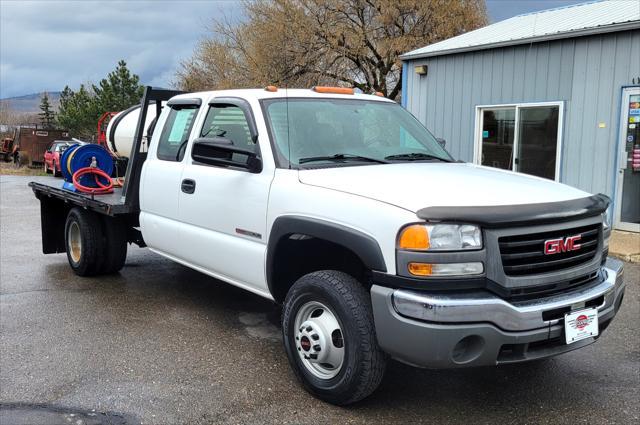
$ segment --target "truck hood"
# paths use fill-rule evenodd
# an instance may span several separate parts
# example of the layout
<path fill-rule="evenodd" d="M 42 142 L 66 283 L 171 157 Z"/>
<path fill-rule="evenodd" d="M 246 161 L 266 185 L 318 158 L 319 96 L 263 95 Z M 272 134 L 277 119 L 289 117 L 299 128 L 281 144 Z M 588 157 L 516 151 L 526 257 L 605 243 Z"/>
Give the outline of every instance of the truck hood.
<path fill-rule="evenodd" d="M 434 206 L 489 206 L 530 204 L 571 200 L 590 196 L 590 194 L 560 183 L 549 180 L 523 174 L 465 163 L 426 163 L 422 162 L 327 168 L 299 171 L 299 179 L 301 183 L 339 191 L 373 199 L 415 212 L 422 208 Z"/>

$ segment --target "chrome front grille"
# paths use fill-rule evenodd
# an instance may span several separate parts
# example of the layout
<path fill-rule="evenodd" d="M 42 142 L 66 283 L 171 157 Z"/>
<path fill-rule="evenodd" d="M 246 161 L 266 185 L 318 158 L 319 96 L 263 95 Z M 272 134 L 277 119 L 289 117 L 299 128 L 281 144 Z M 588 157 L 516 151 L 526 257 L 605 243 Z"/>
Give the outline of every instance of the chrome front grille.
<path fill-rule="evenodd" d="M 571 268 L 591 261 L 597 253 L 599 237 L 602 225 L 598 223 L 584 226 L 538 233 L 504 236 L 498 238 L 498 242 L 504 274 L 508 276 L 523 276 L 547 273 Z M 567 239 L 576 235 L 580 236 L 578 249 L 572 250 L 566 250 L 560 247 L 560 252 L 545 255 L 545 244 L 549 241 L 560 240 L 564 244 Z"/>

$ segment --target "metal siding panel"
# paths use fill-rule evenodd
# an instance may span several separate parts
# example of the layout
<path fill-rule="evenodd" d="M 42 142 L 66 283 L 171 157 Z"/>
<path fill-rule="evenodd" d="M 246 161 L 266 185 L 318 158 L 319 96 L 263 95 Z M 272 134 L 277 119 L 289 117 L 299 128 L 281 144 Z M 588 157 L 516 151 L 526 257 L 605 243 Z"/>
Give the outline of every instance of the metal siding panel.
<path fill-rule="evenodd" d="M 601 49 L 602 51 L 601 39 L 592 39 L 587 40 L 587 70 L 585 80 L 586 85 L 582 88 L 585 92 L 584 100 L 582 136 L 580 140 L 581 148 L 579 151 L 579 163 L 587 166 L 580 167 L 578 183 L 582 189 L 592 192 L 591 182 L 591 178 L 593 171 L 593 165 L 596 159 L 594 154 L 595 136 L 601 129 L 598 129 L 597 100 L 598 89 L 600 82 L 599 75 L 600 71 Z"/>
<path fill-rule="evenodd" d="M 428 75 L 424 84 L 428 89 L 426 93 L 427 95 L 423 102 L 426 106 L 424 121 L 429 129 L 433 129 L 435 124 L 435 115 L 437 108 L 437 93 L 438 79 L 436 77 L 438 73 L 438 63 L 435 59 L 429 62 L 429 66 L 433 69 L 435 73 L 432 78 Z"/>
<path fill-rule="evenodd" d="M 513 86 L 513 92 L 511 101 L 515 102 L 524 99 L 524 92 L 526 77 L 525 69 L 526 65 L 526 59 L 528 50 L 528 47 L 516 47 L 514 50 L 514 74 L 512 88 Z"/>
<path fill-rule="evenodd" d="M 568 40 L 564 40 L 560 43 L 562 47 L 560 59 L 559 90 L 561 99 L 570 100 L 572 96 L 574 62 L 575 50 L 575 41 L 572 39 Z"/>
<path fill-rule="evenodd" d="M 614 80 L 616 41 L 616 37 L 602 37 L 599 66 L 597 100 L 596 104 L 597 110 L 597 122 L 606 122 L 606 128 L 602 129 L 598 128 L 594 133 L 593 142 L 594 161 L 591 174 L 590 191 L 594 193 L 604 193 L 609 190 L 613 177 L 611 172 L 593 172 L 593 170 L 613 170 L 613 157 L 612 153 L 615 149 L 616 130 L 618 123 L 617 109 L 615 105 L 618 91 Z"/>
<path fill-rule="evenodd" d="M 502 79 L 503 73 L 504 53 L 503 48 L 499 50 L 491 51 L 492 59 L 491 89 L 491 95 L 492 99 L 496 99 L 498 101 L 502 100 L 503 87 L 503 83 Z"/>
<path fill-rule="evenodd" d="M 505 54 L 503 58 L 503 69 L 502 67 L 503 76 L 502 80 L 503 86 L 501 102 L 506 103 L 512 101 L 513 97 L 514 89 L 514 82 L 515 56 L 515 48 L 505 49 Z"/>
<path fill-rule="evenodd" d="M 483 84 L 481 89 L 482 97 L 482 103 L 491 103 L 492 101 L 491 81 L 493 68 L 492 67 L 493 51 L 487 51 L 482 53 L 482 73 L 481 80 Z"/>
<path fill-rule="evenodd" d="M 529 101 L 535 99 L 535 85 L 537 53 L 537 49 L 532 45 L 527 47 L 525 55 L 524 83 L 523 99 L 527 99 Z"/>
<path fill-rule="evenodd" d="M 462 89 L 460 107 L 460 112 L 457 123 L 460 130 L 459 139 L 453 142 L 458 146 L 459 153 L 455 158 L 471 162 L 473 160 L 475 117 L 475 104 L 473 100 L 473 86 L 474 82 L 473 73 L 473 67 L 474 59 L 472 55 L 463 55 L 463 63 L 464 69 L 462 83 Z"/>
<path fill-rule="evenodd" d="M 584 124 L 585 94 L 585 82 L 587 67 L 587 62 L 588 44 L 586 39 L 580 39 L 575 41 L 574 52 L 574 71 L 572 80 L 572 95 L 571 106 L 566 120 L 565 155 L 563 159 L 563 168 L 565 171 L 563 182 L 576 187 L 580 187 L 580 170 L 581 160 L 580 156 L 582 135 Z"/>
<path fill-rule="evenodd" d="M 450 57 L 446 58 L 445 65 L 446 80 L 444 96 L 442 100 L 441 106 L 443 110 L 442 119 L 442 124 L 439 131 L 438 136 L 439 137 L 447 139 L 451 139 L 451 127 L 453 119 L 453 103 L 458 100 L 453 95 L 456 82 L 454 74 L 455 70 L 455 56 Z"/>
<path fill-rule="evenodd" d="M 546 99 L 564 99 L 560 92 L 560 82 L 562 62 L 561 59 L 563 43 L 552 43 L 549 47 L 546 74 L 546 92 L 545 90 Z"/>
<path fill-rule="evenodd" d="M 542 101 L 549 100 L 546 95 L 547 91 L 549 60 L 549 47 L 548 43 L 541 43 L 536 45 L 536 60 L 534 82 L 535 80 L 534 91 L 534 101 Z"/>

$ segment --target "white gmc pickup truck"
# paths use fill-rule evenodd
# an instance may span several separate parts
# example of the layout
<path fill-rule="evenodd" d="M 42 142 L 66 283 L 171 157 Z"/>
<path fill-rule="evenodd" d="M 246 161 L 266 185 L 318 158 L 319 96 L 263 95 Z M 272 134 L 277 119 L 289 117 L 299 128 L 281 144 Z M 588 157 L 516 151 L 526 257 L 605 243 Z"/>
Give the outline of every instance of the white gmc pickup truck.
<path fill-rule="evenodd" d="M 116 272 L 124 266 L 127 243 L 135 243 L 179 263 L 282 304 L 282 337 L 289 363 L 305 389 L 329 403 L 345 405 L 365 398 L 380 384 L 388 357 L 419 367 L 446 368 L 514 363 L 545 358 L 589 345 L 601 335 L 619 310 L 625 290 L 621 262 L 607 258 L 609 234 L 606 215 L 609 199 L 603 195 L 592 195 L 552 181 L 453 160 L 439 141 L 410 114 L 391 100 L 338 88 L 239 90 L 179 94 L 147 87 L 143 101 L 123 188 L 110 195 L 94 196 L 71 192 L 54 184 L 30 183 L 41 204 L 43 253 L 65 252 L 74 271 L 81 276 Z M 147 128 L 145 113 L 155 107 L 159 118 Z"/>

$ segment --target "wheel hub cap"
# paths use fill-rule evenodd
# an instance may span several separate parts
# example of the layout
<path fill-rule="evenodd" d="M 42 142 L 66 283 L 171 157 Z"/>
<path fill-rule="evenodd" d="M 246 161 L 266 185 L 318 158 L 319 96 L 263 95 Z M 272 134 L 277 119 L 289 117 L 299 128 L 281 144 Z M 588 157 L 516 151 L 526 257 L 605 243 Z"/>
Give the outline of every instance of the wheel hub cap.
<path fill-rule="evenodd" d="M 69 247 L 68 247 L 72 260 L 76 263 L 80 262 L 82 248 L 80 227 L 75 221 L 70 224 L 69 229 L 68 241 Z"/>
<path fill-rule="evenodd" d="M 296 328 L 295 341 L 297 350 L 303 364 L 309 371 L 319 378 L 324 379 L 330 379 L 338 374 L 344 361 L 344 347 L 342 331 L 339 323 L 333 312 L 323 304 L 314 301 L 307 303 L 300 308 L 296 316 L 295 324 Z"/>

